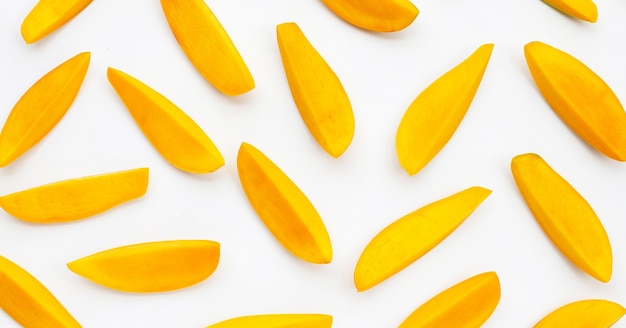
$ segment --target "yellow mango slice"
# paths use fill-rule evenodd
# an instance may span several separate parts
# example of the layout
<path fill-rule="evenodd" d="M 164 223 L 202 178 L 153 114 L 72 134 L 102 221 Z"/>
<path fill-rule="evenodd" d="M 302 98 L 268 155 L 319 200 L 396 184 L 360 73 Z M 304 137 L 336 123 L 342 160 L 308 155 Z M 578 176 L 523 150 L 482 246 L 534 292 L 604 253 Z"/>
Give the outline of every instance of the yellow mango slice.
<path fill-rule="evenodd" d="M 75 56 L 60 65 L 45 75 L 27 90 L 13 108 L 8 117 L 0 133 L 0 167 L 5 167 L 28 150 L 48 134 L 67 112 L 76 97 L 85 77 L 90 60 L 90 53 L 86 52 Z"/>
<path fill-rule="evenodd" d="M 582 20 L 594 23 L 597 21 L 598 15 L 597 8 L 594 2 L 590 0 L 543 0 L 544 2 L 565 14 Z"/>
<path fill-rule="evenodd" d="M 278 241 L 289 251 L 294 255 L 305 261 L 318 264 L 330 263 L 332 259 L 332 249 L 330 239 L 323 221 L 315 208 L 304 194 L 283 171 L 261 152 L 250 144 L 242 143 L 239 149 L 237 160 L 238 173 L 242 187 L 250 203 L 260 218 Z"/>
<path fill-rule="evenodd" d="M 73 272 L 98 284 L 118 291 L 147 293 L 176 290 L 196 284 L 208 278 L 217 268 L 220 256 L 220 244 L 214 241 L 202 240 L 172 240 L 137 244 L 110 249 L 78 259 L 67 264 L 68 268 Z"/>
<path fill-rule="evenodd" d="M 262 315 L 255 315 L 239 317 L 227 320 L 208 326 L 206 328 L 248 328 L 252 327 L 259 328 L 322 328 L 326 327 L 329 328 L 332 326 L 333 318 L 332 316 L 323 314 L 266 314 Z"/>
<path fill-rule="evenodd" d="M 310 43 L 296 23 L 284 23 L 277 26 L 277 39 L 286 75 L 294 101 L 308 129 L 325 151 L 335 158 L 341 156 L 351 143 L 354 134 L 355 124 L 351 105 L 347 95 L 338 77 L 327 63 Z"/>
<path fill-rule="evenodd" d="M 368 244 L 363 251 L 357 263 L 354 274 L 354 282 L 358 291 L 364 291 L 378 284 L 406 267 L 417 260 L 441 242 L 459 226 L 482 202 L 492 191 L 481 187 L 471 187 L 462 191 L 427 205 L 393 222 L 376 235 Z"/>
<path fill-rule="evenodd" d="M 252 75 L 234 44 L 217 18 L 203 0 L 161 0 L 161 6 L 171 29 L 180 46 L 191 62 L 206 80 L 212 84 L 219 91 L 230 96 L 240 95 L 253 89 L 255 85 Z"/>
<path fill-rule="evenodd" d="M 165 97 L 133 77 L 116 69 L 109 68 L 107 72 L 108 79 L 126 106 L 143 133 L 162 156 L 175 167 L 181 170 L 193 173 L 210 173 L 224 165 L 224 158 L 211 140 L 197 124 L 179 108 Z"/>
<path fill-rule="evenodd" d="M 411 24 L 416 18 L 420 11 L 409 0 L 321 0 L 325 5 L 338 16 L 351 24 L 364 29 L 377 32 L 392 32 L 402 30 Z"/>
<path fill-rule="evenodd" d="M 122 203 L 139 197 L 145 194 L 148 184 L 148 167 L 66 180 L 40 186 L 6 195 L 0 197 L 0 206 L 9 214 L 23 221 L 42 224 L 75 221 L 103 212 Z"/>
<path fill-rule="evenodd" d="M 485 272 L 467 279 L 447 289 L 429 300 L 414 311 L 398 328 L 440 327 L 477 328 L 481 326 L 491 315 L 499 302 L 501 294 L 499 279 L 495 272 Z"/>
<path fill-rule="evenodd" d="M 562 177 L 555 171 L 539 156 L 535 154 L 529 153 L 516 156 L 512 159 L 511 168 L 514 179 L 520 192 L 538 223 L 557 248 L 574 264 L 588 274 L 602 282 L 608 282 L 612 274 L 612 252 L 610 243 L 604 227 L 594 211 L 585 199 Z"/>
<path fill-rule="evenodd" d="M 626 113 L 618 98 L 607 84 L 597 75 L 583 63 L 566 53 L 542 42 L 534 41 L 525 45 L 524 50 L 528 67 L 537 86 L 546 101 L 560 118 L 579 136 L 589 144 L 608 157 L 620 161 L 626 161 Z"/>
<path fill-rule="evenodd" d="M 73 18 L 78 14 L 92 2 L 92 0 L 39 0 L 23 21 L 21 28 L 21 35 L 27 44 L 33 43 L 43 38 L 63 25 Z"/>
<path fill-rule="evenodd" d="M 493 44 L 483 44 L 474 53 L 457 66 L 440 77 L 419 94 L 404 114 L 397 131 L 396 138 L 396 149 L 399 162 L 409 175 L 413 175 L 417 173 L 442 149 L 452 136 L 462 121 L 471 103 L 481 81 L 492 52 Z"/>
<path fill-rule="evenodd" d="M 19 266 L 6 258 L 0 256 L 0 307 L 19 324 L 24 327 L 47 328 L 58 327 L 58 328 L 81 327 L 81 326 L 50 291 L 39 281 L 29 273 Z"/>
<path fill-rule="evenodd" d="M 532 327 L 537 328 L 559 328 L 563 327 L 574 328 L 606 328 L 610 327 L 626 314 L 626 309 L 622 306 L 616 303 L 610 301 L 598 299 L 592 299 L 573 302 L 560 307 L 549 314 Z"/>

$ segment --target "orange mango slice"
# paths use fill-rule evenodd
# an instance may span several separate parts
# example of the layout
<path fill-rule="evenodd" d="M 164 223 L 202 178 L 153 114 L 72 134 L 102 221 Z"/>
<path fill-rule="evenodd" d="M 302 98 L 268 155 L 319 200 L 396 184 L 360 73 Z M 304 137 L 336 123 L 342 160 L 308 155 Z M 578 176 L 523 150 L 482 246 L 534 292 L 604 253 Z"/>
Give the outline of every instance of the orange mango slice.
<path fill-rule="evenodd" d="M 364 29 L 377 32 L 392 32 L 402 30 L 411 24 L 416 18 L 419 12 L 417 7 L 407 0 L 321 0 L 325 5 L 338 16 L 351 24 Z"/>
<path fill-rule="evenodd" d="M 594 211 L 585 199 L 562 177 L 539 156 L 535 154 L 530 153 L 516 156 L 511 163 L 511 168 L 514 179 L 520 192 L 537 221 L 547 235 L 558 249 L 575 265 L 588 274 L 602 282 L 608 282 L 612 274 L 612 252 L 610 243 L 604 227 Z"/>
<path fill-rule="evenodd" d="M 35 223 L 55 223 L 79 220 L 105 211 L 124 202 L 137 198 L 145 194 L 148 184 L 148 167 L 66 180 L 40 186 L 6 195 L 0 197 L 0 206 L 9 214 L 23 221 Z"/>
<path fill-rule="evenodd" d="M 467 279 L 447 289 L 434 297 L 419 307 L 399 326 L 400 328 L 441 327 L 456 327 L 477 328 L 487 321 L 499 303 L 501 293 L 499 279 L 495 272 L 485 272 Z"/>
<path fill-rule="evenodd" d="M 175 290 L 196 284 L 210 277 L 218 266 L 220 255 L 220 244 L 214 241 L 202 240 L 172 240 L 137 244 L 110 249 L 78 259 L 67 264 L 68 268 L 73 272 L 98 284 L 115 290 L 127 292 L 159 292 Z"/>
<path fill-rule="evenodd" d="M 247 328 L 251 327 L 260 328 L 328 328 L 332 327 L 333 318 L 332 316 L 323 314 L 265 314 L 261 315 L 255 315 L 239 317 L 226 320 L 209 326 L 206 328 Z"/>
<path fill-rule="evenodd" d="M 332 69 L 310 43 L 296 23 L 284 23 L 277 26 L 277 39 L 286 75 L 294 101 L 306 125 L 311 133 L 324 150 L 334 157 L 338 157 L 347 149 L 351 142 L 354 134 L 355 123 L 351 105 L 347 95 L 340 81 Z"/>
<path fill-rule="evenodd" d="M 462 121 L 474 97 L 486 69 L 494 44 L 483 44 L 474 53 L 457 66 L 440 77 L 419 94 L 404 114 L 397 131 L 396 138 L 396 149 L 399 162 L 409 175 L 413 175 L 417 173 L 442 149 L 452 136 Z"/>
<path fill-rule="evenodd" d="M 558 328 L 562 327 L 577 328 L 606 328 L 610 327 L 626 314 L 626 309 L 619 304 L 610 301 L 598 299 L 591 299 L 589 300 L 583 300 L 570 303 L 558 308 L 546 316 L 532 327 L 537 328 Z"/>
<path fill-rule="evenodd" d="M 0 167 L 5 167 L 28 150 L 48 134 L 67 112 L 77 95 L 85 77 L 90 60 L 90 53 L 86 52 L 75 56 L 60 65 L 45 75 L 27 90 L 13 108 L 8 117 L 0 133 Z"/>
<path fill-rule="evenodd" d="M 230 96 L 240 95 L 253 89 L 255 85 L 252 75 L 234 44 L 217 18 L 203 0 L 161 0 L 161 5 L 166 18 L 173 33 L 180 46 L 191 62 L 206 80 L 212 84 L 219 91 Z"/>
<path fill-rule="evenodd" d="M 175 167 L 181 170 L 193 173 L 207 173 L 212 172 L 224 165 L 224 158 L 211 140 L 197 124 L 179 108 L 165 97 L 133 77 L 116 69 L 109 68 L 107 74 L 109 81 L 128 109 L 137 124 L 158 152 Z"/>
<path fill-rule="evenodd" d="M 354 274 L 354 282 L 358 291 L 364 291 L 378 284 L 406 267 L 417 260 L 441 242 L 459 226 L 482 202 L 492 191 L 481 187 L 471 187 L 462 191 L 427 205 L 393 222 L 376 235 L 368 244 L 363 251 L 357 263 Z"/>
<path fill-rule="evenodd" d="M 59 28 L 73 18 L 89 5 L 94 0 L 39 0 L 23 21 L 21 28 L 21 34 L 26 43 L 29 44 L 36 42 Z"/>
<path fill-rule="evenodd" d="M 597 22 L 598 14 L 597 8 L 594 2 L 590 0 L 542 0 L 547 4 L 567 15 L 576 18 L 593 23 Z"/>
<path fill-rule="evenodd" d="M 525 45 L 524 50 L 528 67 L 537 86 L 546 101 L 561 119 L 579 136 L 589 144 L 608 157 L 620 161 L 626 161 L 626 113 L 618 98 L 607 84 L 587 66 L 572 56 L 547 44 L 536 41 Z"/>
<path fill-rule="evenodd" d="M 0 307 L 19 324 L 24 327 L 45 328 L 57 327 L 59 328 L 82 327 L 72 316 L 52 293 L 39 281 L 28 272 L 13 262 L 1 256 L 0 257 Z"/>
<path fill-rule="evenodd" d="M 324 223 L 317 211 L 305 195 L 283 171 L 261 152 L 250 144 L 242 143 L 239 149 L 237 160 L 238 173 L 242 187 L 250 203 L 260 218 L 278 241 L 289 251 L 294 255 L 305 261 L 318 264 L 330 263 L 332 259 L 332 249 L 330 239 Z"/>

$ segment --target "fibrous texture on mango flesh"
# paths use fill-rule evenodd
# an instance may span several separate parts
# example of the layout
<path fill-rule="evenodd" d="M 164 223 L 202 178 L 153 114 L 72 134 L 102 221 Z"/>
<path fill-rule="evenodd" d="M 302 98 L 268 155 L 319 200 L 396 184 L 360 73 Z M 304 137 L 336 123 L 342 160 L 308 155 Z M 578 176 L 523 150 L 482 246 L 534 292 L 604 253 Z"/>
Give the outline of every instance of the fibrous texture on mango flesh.
<path fill-rule="evenodd" d="M 100 213 L 112 208 L 124 202 L 143 196 L 147 190 L 149 170 L 144 168 L 65 180 L 32 188 L 6 195 L 0 197 L 0 206 L 8 213 L 21 220 L 34 223 L 52 223 L 65 222 L 83 219 Z"/>
<path fill-rule="evenodd" d="M 91 0 L 39 0 L 26 17 L 23 22 L 21 28 L 21 33 L 23 38 L 27 44 L 33 43 L 43 38 L 59 28 L 77 15 L 93 1 Z"/>
<path fill-rule="evenodd" d="M 543 0 L 544 2 L 565 14 L 582 20 L 594 23 L 598 20 L 598 13 L 597 8 L 594 2 L 590 0 Z"/>
<path fill-rule="evenodd" d="M 220 244 L 216 242 L 207 240 L 175 240 L 144 243 L 119 247 L 103 251 L 68 263 L 68 268 L 73 272 L 103 286 L 113 289 L 126 292 L 161 292 L 179 289 L 199 283 L 211 276 L 218 266 L 220 255 Z"/>
<path fill-rule="evenodd" d="M 286 174 L 259 150 L 247 143 L 242 143 L 238 153 L 237 165 L 240 181 L 244 191 L 250 203 L 257 214 L 274 236 L 284 247 L 294 255 L 305 261 L 318 264 L 330 263 L 332 259 L 332 247 L 328 233 L 320 215 L 306 196 Z"/>
<path fill-rule="evenodd" d="M 286 75 L 294 101 L 306 125 L 311 133 L 324 150 L 334 157 L 338 157 L 347 149 L 351 142 L 354 134 L 355 124 L 351 105 L 348 97 L 340 81 L 332 69 L 311 44 L 296 23 L 284 23 L 277 26 L 277 39 Z"/>
<path fill-rule="evenodd" d="M 410 25 L 416 18 L 420 10 L 407 0 L 323 0 L 321 1 L 338 16 L 344 20 L 358 27 L 377 32 L 393 32 L 401 30 Z"/>
<path fill-rule="evenodd" d="M 357 263 L 354 274 L 354 282 L 358 291 L 364 291 L 376 285 L 400 271 L 421 257 L 441 242 L 459 226 L 482 202 L 492 191 L 481 187 L 472 187 L 427 205 L 393 222 L 376 235 L 368 244 L 363 251 Z"/>
<path fill-rule="evenodd" d="M 539 90 L 546 101 L 558 116 L 580 137 L 593 147 L 608 157 L 620 161 L 626 161 L 626 113 L 618 98 L 609 86 L 595 73 L 587 66 L 571 55 L 542 42 L 534 41 L 525 45 L 524 51 L 529 70 Z"/>
<path fill-rule="evenodd" d="M 520 192 L 540 226 L 556 247 L 575 265 L 588 274 L 602 282 L 608 282 L 612 274 L 612 250 L 607 234 L 601 222 L 595 212 L 586 200 L 562 177 L 537 154 L 528 153 L 514 157 L 511 163 L 511 168 L 513 176 Z"/>
<path fill-rule="evenodd" d="M 494 44 L 486 44 L 481 46 L 470 56 L 457 66 L 440 77 L 419 94 L 406 111 L 400 122 L 396 136 L 396 149 L 399 162 L 409 175 L 413 175 L 417 173 L 432 160 L 451 138 L 463 119 L 475 95 L 486 69 Z"/>
<path fill-rule="evenodd" d="M 230 319 L 208 326 L 207 328 L 248 328 L 252 327 L 259 328 L 329 328 L 332 326 L 333 318 L 332 316 L 323 314 L 265 314 L 261 315 L 253 315 L 234 318 Z"/>
<path fill-rule="evenodd" d="M 562 327 L 575 328 L 609 328 L 621 318 L 626 313 L 626 309 L 621 305 L 611 301 L 599 299 L 590 299 L 573 302 L 562 306 L 547 315 L 532 327 L 535 328 L 558 328 Z"/>
<path fill-rule="evenodd" d="M 178 107 L 165 97 L 138 80 L 125 73 L 109 67 L 107 76 L 111 84 L 126 106 L 139 127 L 158 152 L 170 163 L 181 170 L 193 173 L 210 173 L 224 165 L 224 160 L 221 154 L 212 141 L 194 121 Z"/>

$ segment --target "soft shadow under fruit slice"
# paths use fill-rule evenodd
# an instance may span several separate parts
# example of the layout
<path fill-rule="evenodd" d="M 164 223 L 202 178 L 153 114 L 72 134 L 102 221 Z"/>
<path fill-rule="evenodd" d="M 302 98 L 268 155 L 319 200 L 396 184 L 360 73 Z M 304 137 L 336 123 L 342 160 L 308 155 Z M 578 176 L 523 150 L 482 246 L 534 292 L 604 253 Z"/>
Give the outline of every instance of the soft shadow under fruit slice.
<path fill-rule="evenodd" d="M 252 327 L 259 328 L 329 328 L 332 326 L 333 318 L 332 316 L 323 314 L 266 314 L 262 315 L 255 315 L 239 317 L 230 319 L 209 326 L 206 328 L 248 328 Z"/>
<path fill-rule="evenodd" d="M 38 0 L 37 3 L 25 18 L 21 26 L 21 33 L 23 38 L 27 44 L 33 43 L 43 38 L 57 29 L 66 23 L 77 15 L 93 1 L 91 0 Z"/>
<path fill-rule="evenodd" d="M 407 0 L 323 0 L 321 1 L 338 16 L 344 20 L 358 27 L 368 30 L 378 32 L 393 32 L 401 30 L 410 25 L 416 18 L 420 10 Z"/>

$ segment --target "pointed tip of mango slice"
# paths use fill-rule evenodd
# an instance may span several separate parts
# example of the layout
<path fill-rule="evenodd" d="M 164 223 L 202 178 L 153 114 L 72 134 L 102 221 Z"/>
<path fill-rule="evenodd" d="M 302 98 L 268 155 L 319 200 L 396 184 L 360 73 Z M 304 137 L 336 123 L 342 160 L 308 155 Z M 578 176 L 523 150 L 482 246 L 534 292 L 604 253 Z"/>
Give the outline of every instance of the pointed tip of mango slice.
<path fill-rule="evenodd" d="M 20 30 L 22 37 L 27 44 L 33 43 L 45 37 L 66 23 L 78 14 L 92 2 L 92 0 L 69 0 L 65 1 L 45 0 L 39 0 L 23 21 Z"/>
<path fill-rule="evenodd" d="M 589 299 L 572 302 L 562 306 L 556 309 L 547 315 L 532 327 L 535 328 L 579 327 L 610 327 L 622 318 L 626 313 L 626 309 L 619 304 L 611 301 L 600 299 Z"/>
<path fill-rule="evenodd" d="M 590 0 L 542 0 L 547 4 L 551 6 L 561 12 L 569 16 L 583 20 L 591 23 L 595 23 L 598 18 L 598 12 L 596 4 Z"/>

